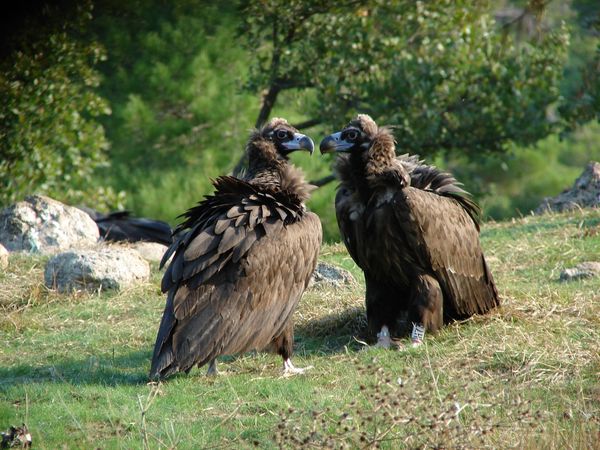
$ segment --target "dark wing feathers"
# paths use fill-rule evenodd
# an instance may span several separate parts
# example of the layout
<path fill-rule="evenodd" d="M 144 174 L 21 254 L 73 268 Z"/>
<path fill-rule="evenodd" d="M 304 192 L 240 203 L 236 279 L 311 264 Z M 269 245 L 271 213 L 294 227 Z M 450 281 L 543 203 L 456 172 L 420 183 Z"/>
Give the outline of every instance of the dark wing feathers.
<path fill-rule="evenodd" d="M 115 241 L 136 242 L 140 241 L 155 242 L 165 245 L 170 245 L 172 242 L 172 228 L 165 222 L 152 219 L 133 217 L 130 211 L 125 210 L 121 211 L 117 211 L 107 214 L 101 213 L 90 208 L 80 206 L 79 208 L 87 213 L 97 224 L 101 237 L 108 241 Z"/>
<path fill-rule="evenodd" d="M 349 253 L 370 279 L 388 282 L 392 280 L 404 286 L 410 283 L 410 271 L 415 265 L 433 271 L 449 301 L 447 315 L 453 318 L 466 317 L 475 313 L 483 313 L 499 304 L 498 294 L 490 271 L 485 261 L 479 242 L 479 207 L 461 187 L 453 176 L 434 167 L 426 165 L 415 156 L 402 155 L 397 157 L 398 161 L 411 176 L 410 187 L 402 189 L 400 185 L 392 188 L 396 195 L 394 203 L 381 199 L 389 193 L 376 193 L 366 204 L 358 193 L 348 159 L 340 158 L 336 167 L 343 181 L 338 190 L 335 201 L 337 218 L 341 234 Z M 373 236 L 381 237 L 376 242 Z"/>
<path fill-rule="evenodd" d="M 295 210 L 276 192 L 264 192 L 244 181 L 229 177 L 220 177 L 214 183 L 216 192 L 184 215 L 185 221 L 178 227 L 179 237 L 166 253 L 163 263 L 173 254 L 173 258 L 163 277 L 162 289 L 169 292 L 165 313 L 159 329 L 150 376 L 167 376 L 180 370 L 188 370 L 195 364 L 201 365 L 223 352 L 229 354 L 266 345 L 273 336 L 273 327 L 283 329 L 315 266 L 321 236 L 319 219 L 313 214 Z M 294 276 L 285 271 L 297 270 L 302 282 L 293 284 Z M 302 238 L 307 233 L 310 245 L 301 246 Z M 296 267 L 290 268 L 291 261 L 296 261 Z"/>
<path fill-rule="evenodd" d="M 402 231 L 412 236 L 416 241 L 414 248 L 421 252 L 419 259 L 432 268 L 451 306 L 456 314 L 456 318 L 465 317 L 478 313 L 483 313 L 498 305 L 498 295 L 490 272 L 485 262 L 479 239 L 478 229 L 474 226 L 472 217 L 462 204 L 453 197 L 446 197 L 435 192 L 430 192 L 413 188 L 406 188 L 402 194 L 410 210 L 411 223 Z"/>
<path fill-rule="evenodd" d="M 437 167 L 424 164 L 415 164 L 415 160 L 412 156 L 407 159 L 404 155 L 397 158 L 408 170 L 411 178 L 411 186 L 421 190 L 430 191 L 442 196 L 451 197 L 457 201 L 469 215 L 479 230 L 480 220 L 480 207 L 472 200 L 467 192 L 461 188 L 461 184 L 449 173 L 441 171 Z"/>

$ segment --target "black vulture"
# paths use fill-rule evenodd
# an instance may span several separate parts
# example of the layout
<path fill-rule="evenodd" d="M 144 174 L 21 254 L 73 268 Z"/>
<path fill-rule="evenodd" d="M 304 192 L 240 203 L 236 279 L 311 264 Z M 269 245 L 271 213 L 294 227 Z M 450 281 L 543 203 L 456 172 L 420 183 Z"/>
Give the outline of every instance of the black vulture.
<path fill-rule="evenodd" d="M 292 366 L 293 326 L 292 315 L 299 300 L 307 286 L 316 265 L 322 237 L 321 225 L 318 216 L 306 210 L 304 203 L 309 197 L 312 186 L 306 183 L 301 172 L 288 162 L 288 154 L 297 150 L 313 151 L 314 143 L 282 119 L 274 118 L 262 128 L 252 133 L 246 147 L 249 164 L 243 179 L 223 175 L 214 182 L 215 192 L 183 215 L 185 219 L 175 231 L 181 233 L 165 254 L 161 266 L 174 254 L 162 280 L 162 291 L 167 293 L 166 305 L 157 336 L 150 372 L 150 378 L 163 378 L 181 371 L 188 372 L 194 365 L 201 366 L 210 362 L 208 373 L 216 373 L 216 357 L 272 347 L 283 357 L 284 373 L 297 373 L 305 370 Z"/>
<path fill-rule="evenodd" d="M 351 256 L 364 272 L 366 285 L 366 312 L 370 330 L 378 336 L 378 346 L 389 347 L 391 343 L 390 333 L 396 334 L 403 321 L 412 322 L 411 338 L 414 346 L 421 344 L 426 330 L 437 331 L 448 321 L 464 319 L 476 314 L 482 314 L 499 305 L 499 296 L 491 273 L 486 263 L 479 241 L 479 208 L 452 175 L 425 164 L 415 156 L 396 156 L 394 138 L 389 128 L 379 127 L 368 115 L 360 114 L 341 131 L 326 137 L 320 144 L 321 153 L 340 152 L 335 165 L 341 182 L 335 198 L 336 215 L 343 240 Z"/>
<path fill-rule="evenodd" d="M 172 230 L 168 223 L 153 219 L 135 217 L 128 211 L 117 211 L 105 214 L 84 206 L 77 207 L 87 213 L 96 223 L 99 229 L 100 235 L 105 241 L 114 241 L 135 242 L 142 241 L 158 243 L 169 246 L 172 242 Z"/>

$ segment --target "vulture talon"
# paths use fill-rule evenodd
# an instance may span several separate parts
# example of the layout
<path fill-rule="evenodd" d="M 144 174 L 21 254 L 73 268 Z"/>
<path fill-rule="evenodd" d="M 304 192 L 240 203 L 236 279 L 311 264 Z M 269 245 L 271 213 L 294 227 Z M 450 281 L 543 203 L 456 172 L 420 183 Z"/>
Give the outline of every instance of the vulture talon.
<path fill-rule="evenodd" d="M 288 377 L 305 373 L 307 371 L 314 368 L 314 366 L 308 366 L 303 368 L 295 367 L 292 363 L 291 359 L 287 358 L 289 359 L 284 360 L 283 373 L 283 377 Z"/>

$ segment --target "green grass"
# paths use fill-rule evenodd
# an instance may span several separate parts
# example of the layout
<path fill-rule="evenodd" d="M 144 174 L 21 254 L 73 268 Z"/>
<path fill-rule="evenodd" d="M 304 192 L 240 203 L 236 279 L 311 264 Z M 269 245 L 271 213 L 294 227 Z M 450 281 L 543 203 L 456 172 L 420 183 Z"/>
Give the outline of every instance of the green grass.
<path fill-rule="evenodd" d="M 280 359 L 274 354 L 260 353 L 223 358 L 220 364 L 221 377 L 207 378 L 202 368 L 158 384 L 146 384 L 150 357 L 165 298 L 158 288 L 161 275 L 155 266 L 149 283 L 118 293 L 60 295 L 42 287 L 44 258 L 11 254 L 9 269 L 0 274 L 0 430 L 26 422 L 32 434 L 35 448 L 247 448 L 306 447 L 365 448 L 455 448 L 597 448 L 600 419 L 600 278 L 566 283 L 557 282 L 561 269 L 588 260 L 600 260 L 600 211 L 586 211 L 568 215 L 551 215 L 483 225 L 482 241 L 504 302 L 501 309 L 489 315 L 450 325 L 435 336 L 428 336 L 424 347 L 406 351 L 362 350 L 358 340 L 365 338 L 362 276 L 340 243 L 323 247 L 322 259 L 350 269 L 359 284 L 341 290 L 313 289 L 307 292 L 296 314 L 296 366 L 315 366 L 305 375 L 282 379 Z"/>

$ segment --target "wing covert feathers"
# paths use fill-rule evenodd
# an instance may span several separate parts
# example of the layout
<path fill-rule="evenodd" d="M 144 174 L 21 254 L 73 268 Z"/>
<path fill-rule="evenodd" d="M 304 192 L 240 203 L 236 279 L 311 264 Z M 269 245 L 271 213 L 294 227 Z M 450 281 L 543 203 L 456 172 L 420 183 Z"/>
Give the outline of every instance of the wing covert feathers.
<path fill-rule="evenodd" d="M 229 354 L 266 347 L 276 334 L 283 331 L 315 268 L 321 240 L 321 225 L 317 216 L 304 210 L 303 205 L 290 202 L 282 192 L 265 190 L 233 177 L 220 177 L 215 182 L 215 193 L 184 214 L 184 221 L 176 231 L 180 235 L 166 253 L 161 264 L 165 264 L 169 257 L 173 257 L 164 275 L 161 287 L 164 292 L 169 292 L 155 347 L 150 376 L 162 378 L 179 371 L 189 371 L 195 364 L 202 365 L 220 354 Z"/>
<path fill-rule="evenodd" d="M 485 313 L 501 303 L 492 276 L 486 262 L 479 242 L 479 208 L 453 176 L 434 167 L 426 165 L 415 156 L 401 155 L 395 161 L 410 177 L 410 185 L 404 186 L 394 182 L 392 177 L 376 180 L 367 178 L 349 157 L 338 158 L 336 168 L 341 181 L 335 200 L 336 214 L 342 238 L 351 256 L 362 269 L 370 283 L 379 285 L 374 291 L 393 302 L 402 302 L 404 310 L 410 308 L 408 298 L 412 282 L 422 274 L 434 275 L 441 287 L 444 295 L 444 315 L 447 320 L 464 318 L 477 313 Z M 369 302 L 369 289 L 367 289 L 367 305 Z"/>

